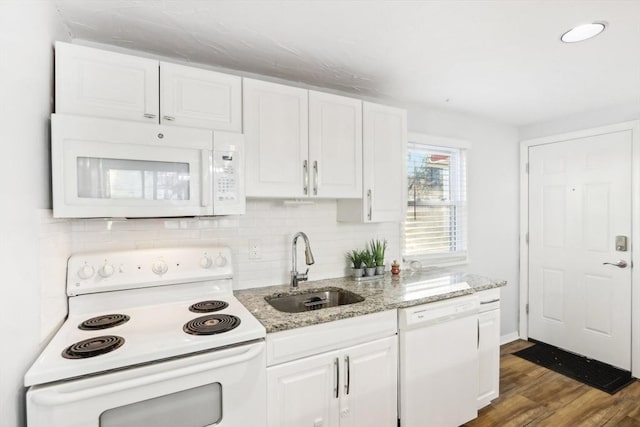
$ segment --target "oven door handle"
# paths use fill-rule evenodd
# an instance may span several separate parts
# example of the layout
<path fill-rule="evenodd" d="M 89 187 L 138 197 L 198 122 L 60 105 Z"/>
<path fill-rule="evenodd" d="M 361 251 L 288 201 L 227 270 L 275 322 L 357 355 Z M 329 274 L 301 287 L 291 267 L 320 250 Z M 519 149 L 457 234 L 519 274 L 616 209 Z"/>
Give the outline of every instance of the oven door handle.
<path fill-rule="evenodd" d="M 43 389 L 31 396 L 32 402 L 44 406 L 53 406 L 85 400 L 100 396 L 123 391 L 186 376 L 245 362 L 254 358 L 264 350 L 264 343 L 260 342 L 252 345 L 245 351 L 244 346 L 220 351 L 225 352 L 229 350 L 241 350 L 229 355 L 215 360 L 199 363 L 193 360 L 198 355 L 175 360 L 192 360 L 187 365 L 173 369 L 167 369 L 145 376 L 104 384 L 100 381 L 92 382 L 91 379 L 100 379 L 101 376 L 87 379 L 91 384 L 85 388 L 78 388 L 77 383 L 62 384 L 58 387 L 52 387 L 47 390 Z M 216 352 L 205 354 L 210 356 Z M 65 389 L 72 390 L 66 393 Z"/>

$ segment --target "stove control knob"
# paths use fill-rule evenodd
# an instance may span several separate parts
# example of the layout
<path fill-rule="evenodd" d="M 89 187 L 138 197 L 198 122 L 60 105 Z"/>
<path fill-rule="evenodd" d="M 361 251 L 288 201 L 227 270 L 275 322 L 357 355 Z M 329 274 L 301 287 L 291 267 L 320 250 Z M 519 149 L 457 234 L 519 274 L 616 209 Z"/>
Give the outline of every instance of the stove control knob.
<path fill-rule="evenodd" d="M 216 258 L 215 263 L 217 267 L 224 267 L 227 263 L 228 262 L 226 257 L 224 255 L 220 254 Z"/>
<path fill-rule="evenodd" d="M 203 255 L 200 260 L 200 266 L 205 269 L 211 267 L 212 263 L 213 263 L 211 257 L 207 255 Z"/>
<path fill-rule="evenodd" d="M 168 266 L 166 262 L 162 259 L 158 259 L 153 262 L 152 267 L 152 271 L 156 274 L 161 275 L 165 274 L 168 270 Z"/>
<path fill-rule="evenodd" d="M 90 278 L 94 275 L 95 271 L 94 267 L 91 266 L 87 264 L 84 265 L 84 266 L 79 269 L 78 273 L 77 273 L 80 278 L 80 279 L 85 280 Z"/>
<path fill-rule="evenodd" d="M 105 262 L 103 266 L 98 270 L 98 274 L 103 278 L 107 278 L 114 274 L 115 270 L 114 266 Z"/>

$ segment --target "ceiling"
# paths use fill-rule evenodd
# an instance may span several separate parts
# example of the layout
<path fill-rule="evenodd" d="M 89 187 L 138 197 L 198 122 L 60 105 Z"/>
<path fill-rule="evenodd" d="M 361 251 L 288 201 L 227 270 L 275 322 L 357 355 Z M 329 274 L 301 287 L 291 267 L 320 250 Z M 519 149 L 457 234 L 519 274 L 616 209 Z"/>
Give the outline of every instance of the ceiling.
<path fill-rule="evenodd" d="M 271 76 L 381 100 L 404 106 L 420 106 L 473 114 L 518 126 L 551 120 L 572 114 L 631 103 L 640 102 L 640 0 L 568 1 L 531 0 L 465 1 L 361 1 L 181 0 L 56 0 L 59 12 L 73 38 L 145 51 L 186 61 Z M 580 43 L 566 44 L 559 42 L 560 35 L 573 26 L 595 20 L 606 21 L 610 25 L 599 37 Z"/>

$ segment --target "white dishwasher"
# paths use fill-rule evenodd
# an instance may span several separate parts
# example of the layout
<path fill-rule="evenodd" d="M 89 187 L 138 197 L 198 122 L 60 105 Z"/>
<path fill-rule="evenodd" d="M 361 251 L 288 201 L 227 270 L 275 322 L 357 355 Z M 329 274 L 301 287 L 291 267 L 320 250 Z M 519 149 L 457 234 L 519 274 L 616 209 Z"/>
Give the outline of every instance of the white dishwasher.
<path fill-rule="evenodd" d="M 401 427 L 452 427 L 460 425 L 477 417 L 478 372 L 478 321 L 479 299 L 475 294 L 398 310 L 399 311 L 400 364 L 399 391 L 399 410 Z"/>

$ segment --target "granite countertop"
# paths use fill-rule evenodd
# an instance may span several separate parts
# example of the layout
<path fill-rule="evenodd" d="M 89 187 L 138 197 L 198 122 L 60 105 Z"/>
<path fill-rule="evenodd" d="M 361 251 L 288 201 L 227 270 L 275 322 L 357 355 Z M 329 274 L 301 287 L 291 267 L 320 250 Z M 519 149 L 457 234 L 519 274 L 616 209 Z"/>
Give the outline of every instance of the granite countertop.
<path fill-rule="evenodd" d="M 357 282 L 350 277 L 301 282 L 298 290 L 292 290 L 288 284 L 234 291 L 234 294 L 247 309 L 265 326 L 267 333 L 282 331 L 373 313 L 448 299 L 506 285 L 506 281 L 441 268 L 420 272 L 403 272 L 398 276 L 392 276 L 389 272 L 377 280 Z M 318 289 L 327 287 L 340 288 L 356 293 L 365 298 L 363 302 L 299 313 L 287 313 L 277 310 L 265 301 L 265 297 L 281 294 L 292 294 L 312 292 Z M 432 295 L 429 289 L 438 286 L 452 285 L 461 282 L 469 283 L 470 289 L 456 290 L 442 294 Z"/>

